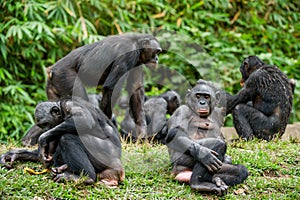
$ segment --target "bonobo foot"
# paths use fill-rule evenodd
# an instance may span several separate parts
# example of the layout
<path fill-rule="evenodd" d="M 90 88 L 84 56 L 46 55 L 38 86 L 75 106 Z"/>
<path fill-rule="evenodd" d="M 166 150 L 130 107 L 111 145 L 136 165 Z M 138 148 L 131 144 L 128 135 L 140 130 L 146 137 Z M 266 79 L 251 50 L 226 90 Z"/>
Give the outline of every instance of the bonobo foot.
<path fill-rule="evenodd" d="M 227 194 L 228 186 L 223 182 L 221 178 L 217 177 L 213 178 L 212 182 L 203 182 L 197 185 L 191 184 L 191 188 L 200 192 L 210 192 L 215 193 L 220 196 Z"/>
<path fill-rule="evenodd" d="M 113 186 L 118 186 L 118 182 L 120 182 L 124 181 L 125 177 L 125 173 L 124 170 L 107 169 L 98 174 L 98 178 L 99 178 L 101 182 L 110 187 Z"/>
<path fill-rule="evenodd" d="M 51 173 L 54 177 L 55 176 L 62 173 L 67 170 L 68 166 L 69 165 L 65 164 L 58 167 L 55 167 L 51 168 Z"/>
<path fill-rule="evenodd" d="M 192 171 L 184 171 L 179 173 L 175 176 L 175 180 L 179 181 L 180 183 L 184 183 L 189 184 L 190 182 L 191 177 L 192 175 Z"/>
<path fill-rule="evenodd" d="M 82 177 L 79 176 L 75 174 L 68 172 L 64 172 L 62 173 L 57 175 L 52 179 L 56 182 L 60 183 L 66 181 L 74 181 L 83 180 Z M 90 178 L 86 178 L 85 180 L 84 178 L 84 183 L 88 185 L 93 184 L 94 182 L 94 180 Z"/>
<path fill-rule="evenodd" d="M 84 183 L 89 185 L 94 183 L 94 180 L 88 177 L 87 178 L 79 176 L 75 174 L 71 173 L 67 171 L 68 166 L 69 165 L 65 164 L 64 165 L 57 167 L 52 168 L 51 171 L 51 175 L 53 176 L 53 180 L 58 183 L 66 181 L 73 181 L 84 180 Z"/>
<path fill-rule="evenodd" d="M 139 139 L 146 138 L 147 138 L 147 126 L 142 126 L 136 125 L 137 138 Z"/>

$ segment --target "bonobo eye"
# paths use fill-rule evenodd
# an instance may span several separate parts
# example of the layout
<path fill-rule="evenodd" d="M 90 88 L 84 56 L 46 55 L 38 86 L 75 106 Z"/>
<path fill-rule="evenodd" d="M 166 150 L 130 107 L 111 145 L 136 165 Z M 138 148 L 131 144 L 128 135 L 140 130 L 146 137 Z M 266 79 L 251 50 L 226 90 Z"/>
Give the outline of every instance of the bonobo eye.
<path fill-rule="evenodd" d="M 203 97 L 206 99 L 210 99 L 210 95 L 207 94 Z"/>
<path fill-rule="evenodd" d="M 50 111 L 52 115 L 56 114 L 54 115 L 60 115 L 60 110 L 57 106 L 53 106 L 51 109 L 51 111 Z"/>

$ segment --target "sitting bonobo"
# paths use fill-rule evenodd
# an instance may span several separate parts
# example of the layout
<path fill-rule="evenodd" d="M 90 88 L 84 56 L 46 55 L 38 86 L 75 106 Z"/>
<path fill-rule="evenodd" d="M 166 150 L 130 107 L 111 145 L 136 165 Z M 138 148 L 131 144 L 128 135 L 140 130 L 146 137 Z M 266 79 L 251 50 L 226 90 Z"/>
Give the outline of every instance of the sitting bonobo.
<path fill-rule="evenodd" d="M 192 189 L 203 192 L 214 192 L 219 195 L 223 195 L 227 193 L 228 185 L 230 186 L 242 183 L 248 176 L 248 170 L 242 165 L 235 165 L 225 162 L 226 144 L 222 138 L 221 129 L 223 122 L 225 113 L 225 109 L 217 107 L 220 102 L 221 92 L 216 89 L 211 83 L 200 79 L 192 90 L 188 92 L 186 99 L 187 105 L 183 105 L 178 108 L 171 117 L 168 122 L 168 133 L 166 139 L 166 143 L 168 147 L 169 153 L 173 166 L 172 173 L 179 182 L 189 183 Z"/>
<path fill-rule="evenodd" d="M 277 137 L 281 137 L 284 133 L 289 120 L 293 102 L 293 87 L 295 87 L 295 83 L 286 76 L 277 66 L 267 65 L 256 56 L 248 56 L 242 63 L 240 67 L 240 71 L 242 75 L 241 84 L 243 87 L 236 95 L 232 96 L 227 94 L 227 113 L 232 113 L 234 126 L 239 136 L 246 140 L 250 140 L 256 137 L 257 138 L 269 141 Z"/>
<path fill-rule="evenodd" d="M 118 132 L 116 128 L 113 124 L 99 108 L 94 106 L 90 103 L 82 99 L 73 97 L 73 100 L 61 100 L 57 102 L 43 102 L 37 105 L 35 112 L 36 125 L 40 127 L 43 132 L 39 138 L 38 145 L 38 149 L 32 150 L 24 149 L 12 150 L 0 156 L 0 163 L 4 164 L 8 167 L 11 167 L 14 161 L 18 160 L 25 161 L 41 161 L 46 169 L 53 164 L 54 168 L 50 169 L 56 182 L 60 182 L 64 180 L 78 180 L 83 175 L 87 176 L 85 183 L 89 184 L 95 182 L 98 175 L 101 182 L 107 185 L 114 186 L 118 185 L 118 182 L 124 180 L 125 173 L 121 161 L 121 144 Z M 5 163 L 10 161 L 10 165 Z"/>

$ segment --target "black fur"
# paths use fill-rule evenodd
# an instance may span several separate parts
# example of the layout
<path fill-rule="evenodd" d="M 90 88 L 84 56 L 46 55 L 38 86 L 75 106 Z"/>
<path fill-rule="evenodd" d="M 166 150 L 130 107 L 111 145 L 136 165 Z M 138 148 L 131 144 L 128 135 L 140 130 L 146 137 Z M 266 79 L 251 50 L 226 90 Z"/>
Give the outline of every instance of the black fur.
<path fill-rule="evenodd" d="M 179 106 L 181 102 L 181 98 L 180 98 L 179 94 L 174 91 L 168 91 L 160 95 L 152 97 L 146 99 L 144 106 L 146 116 L 147 126 L 147 139 L 150 141 L 156 141 L 164 144 L 165 137 L 167 133 L 167 128 L 166 123 L 167 121 L 166 114 L 172 114 Z M 134 120 L 131 115 L 129 110 L 126 110 L 125 118 L 121 123 L 121 134 L 123 138 L 127 139 L 131 139 L 131 141 L 137 141 L 137 134 L 135 130 L 135 125 Z"/>
<path fill-rule="evenodd" d="M 127 77 L 127 90 L 130 96 L 131 96 L 129 106 L 132 113 L 138 135 L 142 137 L 146 135 L 146 121 L 143 108 L 144 100 L 144 95 L 143 78 L 141 66 L 144 64 L 149 67 L 154 67 L 158 62 L 158 54 L 162 51 L 158 41 L 152 35 L 146 34 L 125 34 L 121 35 L 115 35 L 107 37 L 98 42 L 80 47 L 72 51 L 67 55 L 59 60 L 52 66 L 47 69 L 48 78 L 46 87 L 48 100 L 59 100 L 73 96 L 78 96 L 84 99 L 88 100 L 87 94 L 84 85 L 93 86 L 102 86 L 102 99 L 100 103 L 100 107 L 109 119 L 112 117 L 112 108 L 114 105 L 111 98 L 114 90 L 119 94 L 119 89 L 115 87 L 118 82 L 125 74 Z M 28 133 L 23 141 L 26 144 L 30 143 L 31 135 L 37 135 L 32 128 L 30 134 Z"/>
<path fill-rule="evenodd" d="M 240 68 L 243 78 L 241 82 L 244 83 L 243 88 L 234 96 L 228 95 L 227 104 L 228 102 L 227 113 L 232 112 L 235 127 L 239 136 L 245 139 L 249 139 L 256 137 L 261 139 L 270 140 L 276 136 L 281 136 L 284 132 L 289 120 L 290 113 L 292 108 L 293 96 L 291 86 L 287 77 L 278 67 L 274 66 L 266 65 L 255 56 L 250 56 L 244 60 Z"/>
<path fill-rule="evenodd" d="M 80 175 L 86 175 L 88 178 L 85 183 L 93 183 L 96 179 L 96 174 L 99 173 L 101 178 L 107 180 L 123 181 L 124 177 L 124 170 L 121 161 L 121 144 L 117 129 L 113 124 L 103 113 L 99 108 L 95 107 L 90 103 L 75 96 L 72 100 L 64 100 L 56 102 L 43 102 L 37 105 L 35 113 L 37 126 L 41 127 L 43 134 L 39 137 L 38 146 L 38 150 L 15 150 L 7 152 L 1 156 L 1 163 L 5 163 L 9 160 L 12 164 L 15 160 L 25 160 L 40 161 L 47 168 L 54 163 L 54 167 L 52 171 L 55 181 L 61 181 L 65 179 L 74 180 L 80 178 Z"/>

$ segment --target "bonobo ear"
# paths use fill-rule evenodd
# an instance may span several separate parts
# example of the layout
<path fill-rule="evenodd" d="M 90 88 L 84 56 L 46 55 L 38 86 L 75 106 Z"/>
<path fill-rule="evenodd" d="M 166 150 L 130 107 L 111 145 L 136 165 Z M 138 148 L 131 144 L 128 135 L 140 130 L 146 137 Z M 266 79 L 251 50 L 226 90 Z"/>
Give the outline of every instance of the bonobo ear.
<path fill-rule="evenodd" d="M 143 50 L 145 48 L 149 48 L 151 43 L 150 39 L 148 38 L 143 38 L 143 39 L 139 41 L 140 45 L 140 46 Z"/>
<path fill-rule="evenodd" d="M 216 103 L 219 103 L 221 94 L 220 95 L 220 91 L 216 91 L 215 93 Z"/>
<path fill-rule="evenodd" d="M 249 65 L 248 61 L 245 60 L 243 64 L 244 66 L 245 71 L 248 71 Z"/>
<path fill-rule="evenodd" d="M 186 101 L 188 99 L 192 92 L 192 90 L 190 89 L 188 89 L 185 97 Z"/>
<path fill-rule="evenodd" d="M 188 89 L 187 94 L 188 97 L 191 93 L 193 91 L 190 89 Z"/>
<path fill-rule="evenodd" d="M 173 96 L 171 99 L 171 101 L 173 101 L 177 100 L 177 96 Z"/>
<path fill-rule="evenodd" d="M 57 106 L 53 106 L 50 111 L 51 115 L 52 115 L 55 116 L 53 115 L 60 116 L 61 115 L 60 110 Z"/>

